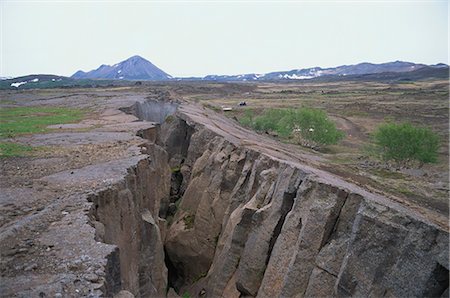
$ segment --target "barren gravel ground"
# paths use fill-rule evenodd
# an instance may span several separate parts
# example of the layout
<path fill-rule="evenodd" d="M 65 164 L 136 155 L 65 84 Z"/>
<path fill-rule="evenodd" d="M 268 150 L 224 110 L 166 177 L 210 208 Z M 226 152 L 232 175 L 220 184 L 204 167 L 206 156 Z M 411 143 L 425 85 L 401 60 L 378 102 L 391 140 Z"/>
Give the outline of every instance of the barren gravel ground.
<path fill-rule="evenodd" d="M 0 296 L 9 297 L 13 296 L 26 297 L 56 293 L 64 296 L 83 295 L 96 295 L 96 291 L 101 285 L 101 269 L 104 265 L 104 257 L 112 251 L 112 246 L 101 243 L 92 246 L 95 230 L 85 222 L 91 205 L 86 198 L 93 192 L 106 187 L 124 175 L 123 171 L 143 157 L 140 147 L 145 141 L 135 135 L 138 130 L 153 127 L 152 123 L 144 123 L 116 108 L 130 106 L 137 100 L 145 100 L 145 96 L 141 95 L 137 92 L 127 93 L 122 90 L 118 92 L 100 91 L 59 90 L 51 91 L 44 90 L 21 92 L 5 92 L 1 94 L 2 100 L 7 98 L 8 106 L 58 106 L 78 108 L 86 108 L 90 111 L 79 124 L 54 125 L 52 130 L 44 134 L 24 135 L 6 141 L 17 142 L 39 148 L 29 156 L 4 158 L 0 159 L 0 211 L 0 249 L 1 253 L 0 270 L 1 277 Z M 87 247 L 96 247 L 96 251 L 86 251 Z M 35 285 L 47 285 L 39 287 Z"/>

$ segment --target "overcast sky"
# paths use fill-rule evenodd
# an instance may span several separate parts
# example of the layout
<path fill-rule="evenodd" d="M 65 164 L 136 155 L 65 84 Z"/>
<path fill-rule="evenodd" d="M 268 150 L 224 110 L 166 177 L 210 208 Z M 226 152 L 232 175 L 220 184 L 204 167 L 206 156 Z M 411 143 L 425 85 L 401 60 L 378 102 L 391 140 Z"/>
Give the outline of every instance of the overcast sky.
<path fill-rule="evenodd" d="M 43 1 L 0 0 L 1 10 L 1 55 L 0 76 L 15 76 L 42 73 L 70 75 L 80 69 L 86 71 L 96 68 L 102 64 L 114 64 L 133 55 L 141 55 L 172 76 L 202 76 L 208 74 L 236 74 L 253 72 L 262 73 L 273 71 L 318 66 L 327 67 L 364 62 L 378 63 L 399 60 L 432 64 L 442 62 L 448 64 L 448 1 L 281 1 L 99 1 L 73 0 Z"/>

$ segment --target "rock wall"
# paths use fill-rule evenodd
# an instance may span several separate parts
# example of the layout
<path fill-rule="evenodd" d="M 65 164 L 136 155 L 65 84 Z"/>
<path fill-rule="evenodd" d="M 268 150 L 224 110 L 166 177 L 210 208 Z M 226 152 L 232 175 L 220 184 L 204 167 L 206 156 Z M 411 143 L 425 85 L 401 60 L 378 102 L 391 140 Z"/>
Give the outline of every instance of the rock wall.
<path fill-rule="evenodd" d="M 119 253 L 118 259 L 107 273 L 109 279 L 107 288 L 112 288 L 106 296 L 111 296 L 119 290 L 124 289 L 139 297 L 165 296 L 167 285 L 167 269 L 164 262 L 164 251 L 160 225 L 164 226 L 164 220 L 158 217 L 161 202 L 167 201 L 170 188 L 170 170 L 167 163 L 167 152 L 155 144 L 148 144 L 149 157 L 139 161 L 136 166 L 128 169 L 128 173 L 121 182 L 91 196 L 92 206 L 90 214 L 91 220 L 96 229 L 96 240 L 107 243 L 117 245 Z"/>
<path fill-rule="evenodd" d="M 180 114 L 176 121 L 162 125 L 158 143 L 169 151 L 169 163 L 181 173 L 180 197 L 166 233 L 164 243 L 167 256 L 176 272 L 169 283 L 181 293 L 189 292 L 193 298 L 200 294 L 209 297 L 229 297 L 250 296 L 259 297 L 388 296 L 411 297 L 428 296 L 437 297 L 448 294 L 448 232 L 362 195 L 343 186 L 325 183 L 314 175 L 302 169 L 230 142 L 221 136 L 192 121 L 188 116 Z"/>

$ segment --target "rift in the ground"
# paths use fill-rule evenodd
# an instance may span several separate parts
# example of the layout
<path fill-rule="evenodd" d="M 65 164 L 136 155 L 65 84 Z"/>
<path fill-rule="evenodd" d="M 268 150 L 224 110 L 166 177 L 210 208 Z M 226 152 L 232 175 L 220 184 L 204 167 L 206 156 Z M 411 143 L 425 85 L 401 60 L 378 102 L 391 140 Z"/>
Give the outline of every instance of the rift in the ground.
<path fill-rule="evenodd" d="M 132 86 L 128 89 L 88 90 L 68 90 L 63 97 L 36 91 L 7 94 L 24 109 L 23 98 L 37 105 L 77 105 L 81 113 L 91 113 L 78 123 L 52 125 L 38 134 L 8 137 L 8 141 L 41 148 L 30 155 L 5 159 L 1 167 L 9 177 L 2 182 L 1 207 L 5 212 L 0 235 L 2 295 L 42 296 L 169 297 L 447 297 L 449 282 L 448 203 L 444 197 L 449 192 L 443 180 L 449 175 L 443 163 L 415 168 L 384 163 L 362 151 L 371 141 L 367 130 L 384 121 L 383 104 L 389 108 L 388 117 L 407 118 L 407 96 L 426 98 L 431 104 L 417 103 L 410 108 L 427 111 L 413 115 L 416 121 L 430 121 L 429 110 L 438 111 L 433 120 L 438 128 L 443 128 L 447 111 L 442 108 L 449 91 L 439 82 L 416 83 L 425 91 L 402 83 L 389 88 L 379 82 L 332 92 L 336 85 L 255 85 L 197 84 Z M 269 129 L 257 131 L 241 125 L 243 119 L 254 120 L 265 113 L 262 109 L 292 107 L 298 105 L 318 105 L 333 112 L 330 117 L 346 135 L 342 144 L 319 148 L 303 148 L 292 138 L 282 138 Z M 372 102 L 380 90 L 389 95 L 383 103 Z M 444 162 L 449 155 L 441 150 L 439 159 Z M 359 102 L 350 101 L 348 96 L 359 97 Z M 246 106 L 238 106 L 245 94 Z M 32 116 L 39 117 L 45 112 L 40 110 Z M 46 110 L 45 115 L 58 112 Z M 440 136 L 448 139 L 442 129 Z"/>
<path fill-rule="evenodd" d="M 359 296 L 380 295 L 441 297 L 448 291 L 448 270 L 445 266 L 447 234 L 432 226 L 400 212 L 394 207 L 380 206 L 380 198 L 354 189 L 339 180 L 331 184 L 323 177 L 313 175 L 300 166 L 278 161 L 251 150 L 238 147 L 223 137 L 208 129 L 208 124 L 187 123 L 186 119 L 170 116 L 170 122 L 158 127 L 150 160 L 142 161 L 128 176 L 123 188 L 96 198 L 96 218 L 105 225 L 105 235 L 114 235 L 104 240 L 119 246 L 122 285 L 118 286 L 119 278 L 110 282 L 111 291 L 122 287 L 142 297 L 165 295 L 168 288 L 173 288 L 177 293 L 213 297 L 256 296 L 260 297 L 325 296 Z M 174 104 L 151 101 L 134 105 L 132 110 L 145 121 L 159 122 L 175 112 Z M 151 213 L 144 210 L 155 208 L 146 204 L 159 205 L 159 218 L 165 228 L 161 232 Z M 130 235 L 130 231 L 137 231 L 137 235 Z"/>

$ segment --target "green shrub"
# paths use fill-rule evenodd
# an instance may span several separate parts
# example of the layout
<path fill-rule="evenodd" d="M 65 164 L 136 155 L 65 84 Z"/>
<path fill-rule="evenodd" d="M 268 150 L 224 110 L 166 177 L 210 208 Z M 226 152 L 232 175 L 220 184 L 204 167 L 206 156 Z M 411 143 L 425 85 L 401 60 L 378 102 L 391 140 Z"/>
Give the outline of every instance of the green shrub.
<path fill-rule="evenodd" d="M 344 133 L 336 129 L 335 124 L 330 120 L 325 112 L 321 110 L 309 108 L 303 108 L 301 109 L 276 109 L 266 110 L 262 115 L 255 117 L 244 116 L 241 120 L 242 124 L 249 126 L 259 131 L 271 131 L 275 132 L 282 137 L 293 138 L 299 143 L 311 147 L 315 147 L 321 145 L 335 144 L 344 137 Z"/>
<path fill-rule="evenodd" d="M 375 145 L 376 145 L 383 159 L 388 160 L 394 160 L 398 162 L 407 162 L 413 160 L 419 161 L 423 163 L 432 163 L 437 161 L 439 142 L 439 136 L 430 130 L 430 129 L 422 127 L 417 127 L 409 123 L 403 123 L 399 124 L 391 123 L 387 123 L 379 126 L 374 134 Z"/>
<path fill-rule="evenodd" d="M 251 127 L 253 122 L 254 114 L 253 110 L 249 109 L 248 109 L 244 111 L 244 116 L 242 116 L 239 120 L 240 124 L 249 127 Z"/>

